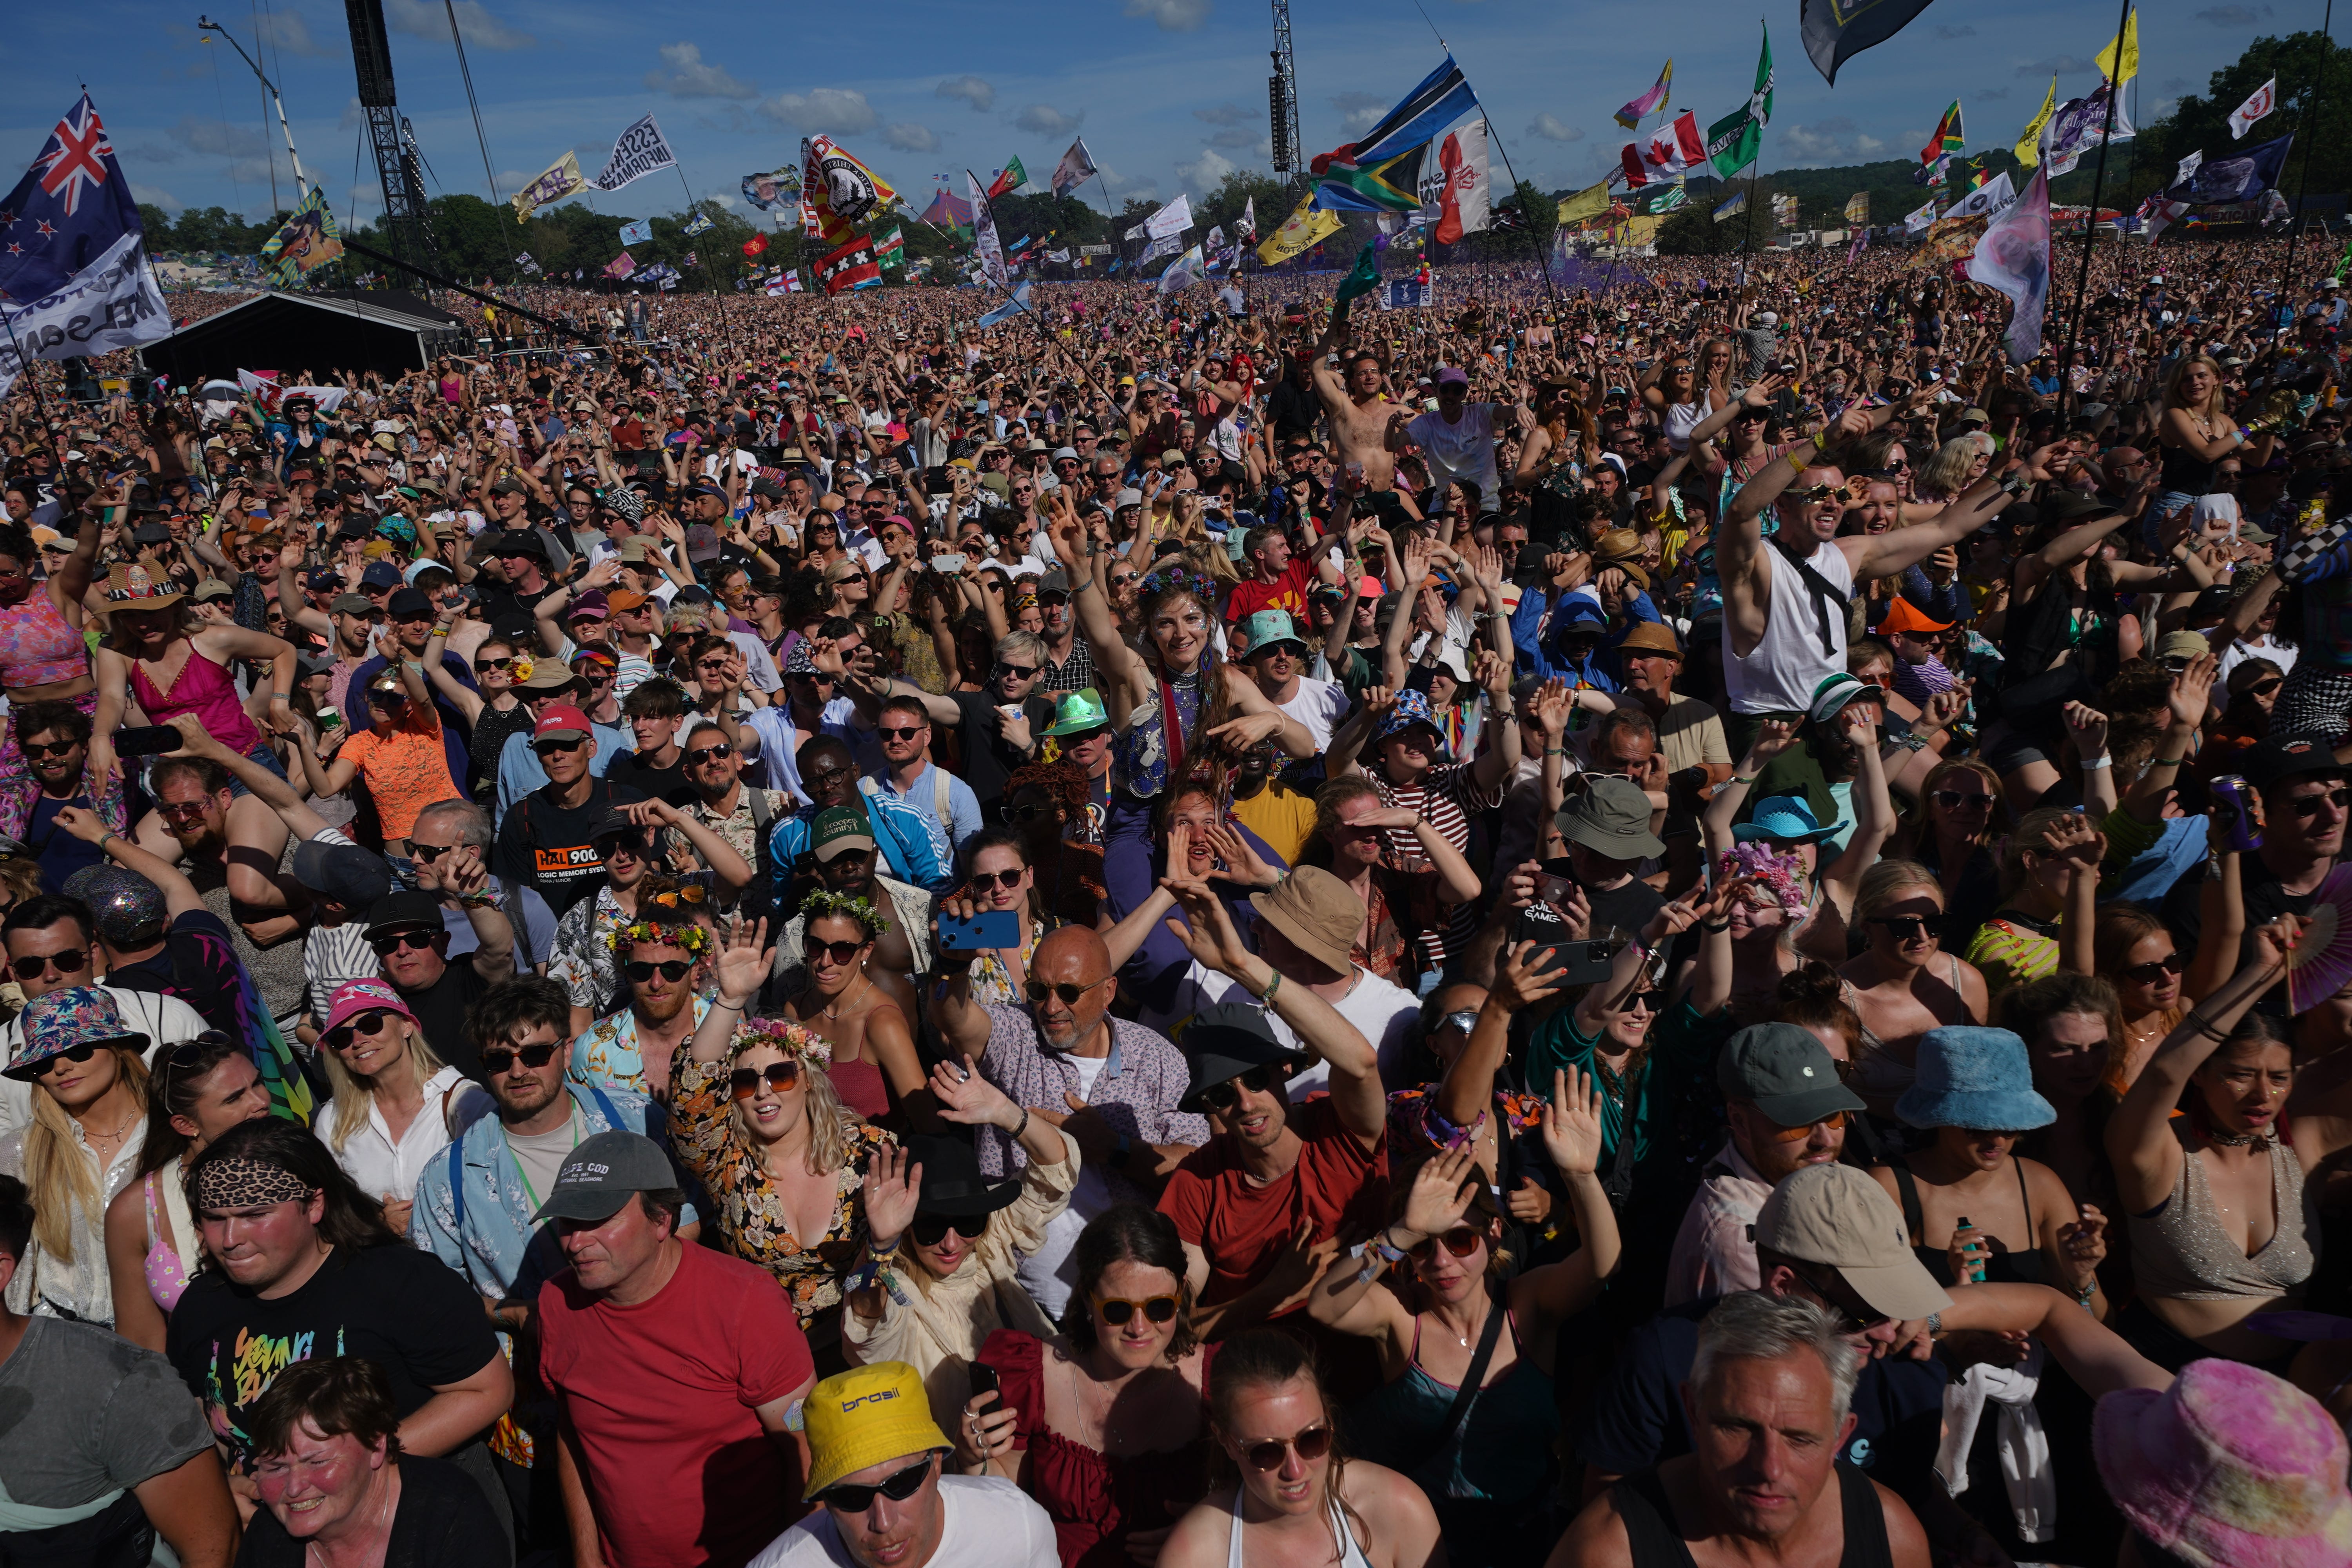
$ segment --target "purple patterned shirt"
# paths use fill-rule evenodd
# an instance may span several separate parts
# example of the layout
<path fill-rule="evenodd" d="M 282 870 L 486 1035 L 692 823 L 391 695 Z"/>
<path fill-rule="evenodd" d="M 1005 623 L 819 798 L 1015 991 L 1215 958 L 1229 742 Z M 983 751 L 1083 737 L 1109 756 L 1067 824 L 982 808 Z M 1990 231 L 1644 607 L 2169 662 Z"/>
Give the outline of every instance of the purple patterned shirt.
<path fill-rule="evenodd" d="M 1174 1109 L 1190 1087 L 1190 1067 L 1180 1049 L 1160 1034 L 1129 1021 L 1108 1017 L 1112 1041 L 1109 1055 L 1085 1100 L 1100 1110 L 1108 1127 L 1139 1143 L 1200 1145 L 1206 1143 L 1209 1130 L 1204 1117 Z M 1020 1105 L 1066 1111 L 1065 1092 L 1079 1092 L 1080 1077 L 1067 1054 L 1045 1047 L 1025 1006 L 989 1005 L 982 1008 L 991 1019 L 991 1034 L 980 1065 L 983 1077 Z M 1002 1128 L 982 1128 L 975 1147 L 983 1173 L 994 1178 L 1025 1166 L 1026 1155 Z M 1119 1201 L 1150 1203 L 1152 1198 L 1117 1171 L 1105 1172 L 1113 1194 Z"/>

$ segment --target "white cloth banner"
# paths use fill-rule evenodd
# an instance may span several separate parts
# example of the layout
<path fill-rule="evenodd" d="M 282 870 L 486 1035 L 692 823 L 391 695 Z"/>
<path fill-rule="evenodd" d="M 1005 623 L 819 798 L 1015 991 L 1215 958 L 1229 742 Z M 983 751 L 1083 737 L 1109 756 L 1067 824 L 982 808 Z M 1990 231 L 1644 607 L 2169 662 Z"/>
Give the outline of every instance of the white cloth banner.
<path fill-rule="evenodd" d="M 598 189 L 610 193 L 620 189 L 645 175 L 675 166 L 676 161 L 650 112 L 625 129 L 616 141 L 612 156 L 593 183 Z"/>
<path fill-rule="evenodd" d="M 5 397 L 28 359 L 65 360 L 159 341 L 173 332 L 170 314 L 137 232 L 127 232 L 89 266 L 47 297 L 5 308 L 8 332 L 0 332 L 0 397 Z"/>
<path fill-rule="evenodd" d="M 1968 277 L 2011 297 L 2015 309 L 2005 338 L 2013 363 L 2023 363 L 2039 353 L 2050 285 L 2051 230 L 2047 163 L 2037 170 L 2024 194 L 1989 226 L 1967 264 Z"/>
<path fill-rule="evenodd" d="M 2276 106 L 2275 79 L 2274 76 L 2228 116 L 2233 140 L 2242 139 L 2253 124 L 2272 112 Z"/>
<path fill-rule="evenodd" d="M 1256 223 L 1255 218 L 1254 195 L 1245 200 L 1244 211 L 1236 227 L 1236 235 L 1255 241 L 1258 237 Z"/>
<path fill-rule="evenodd" d="M 1184 248 L 1181 236 L 1171 236 L 1154 239 L 1139 259 L 1139 264 L 1151 260 L 1162 256 L 1177 254 Z"/>
<path fill-rule="evenodd" d="M 1906 234 L 1915 236 L 1923 233 L 1931 226 L 1937 216 L 1936 201 L 1931 197 L 1922 207 L 1906 216 L 1904 221 Z"/>
<path fill-rule="evenodd" d="M 1969 193 L 1950 207 L 1944 216 L 1949 217 L 1981 216 L 1996 216 L 2018 200 L 2009 172 L 2004 171 L 1980 187 Z"/>
<path fill-rule="evenodd" d="M 1176 237 L 1193 225 L 1187 196 L 1181 194 L 1176 199 L 1148 218 L 1143 226 L 1147 236 L 1154 240 Z"/>
<path fill-rule="evenodd" d="M 320 413 L 331 413 L 337 410 L 350 389 L 341 386 L 282 385 L 272 377 L 241 369 L 236 373 L 240 389 L 259 403 L 266 412 L 276 415 L 284 398 L 299 395 L 311 398 Z"/>
<path fill-rule="evenodd" d="M 972 211 L 975 250 L 980 277 L 995 289 L 1009 293 L 1013 287 L 1000 238 L 984 188 L 971 171 L 967 170 L 969 197 Z"/>

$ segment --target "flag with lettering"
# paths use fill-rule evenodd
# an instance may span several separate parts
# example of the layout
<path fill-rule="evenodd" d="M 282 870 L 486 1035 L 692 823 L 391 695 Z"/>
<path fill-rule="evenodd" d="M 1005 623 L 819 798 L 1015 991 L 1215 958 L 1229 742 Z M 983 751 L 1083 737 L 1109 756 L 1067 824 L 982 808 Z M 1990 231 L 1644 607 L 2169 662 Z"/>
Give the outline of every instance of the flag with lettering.
<path fill-rule="evenodd" d="M 519 225 L 523 224 L 538 208 L 589 188 L 579 166 L 576 153 L 568 152 L 510 199 Z"/>
<path fill-rule="evenodd" d="M 676 166 L 676 159 L 650 113 L 627 127 L 617 139 L 610 160 L 593 183 L 598 190 L 611 194 L 650 174 Z"/>
<path fill-rule="evenodd" d="M 803 139 L 801 186 L 804 232 L 831 247 L 842 245 L 857 226 L 891 210 L 898 198 L 896 190 L 854 155 L 824 135 Z"/>

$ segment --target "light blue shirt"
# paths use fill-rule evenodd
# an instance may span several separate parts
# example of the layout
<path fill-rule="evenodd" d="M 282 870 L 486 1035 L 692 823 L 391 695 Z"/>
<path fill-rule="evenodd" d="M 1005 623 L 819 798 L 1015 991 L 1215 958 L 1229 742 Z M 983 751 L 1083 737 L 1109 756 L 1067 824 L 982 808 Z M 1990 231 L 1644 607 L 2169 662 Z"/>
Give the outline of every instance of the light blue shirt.
<path fill-rule="evenodd" d="M 532 734 L 527 730 L 509 736 L 501 750 L 498 770 L 498 794 L 494 828 L 502 826 L 505 816 L 516 803 L 551 781 L 531 748 Z M 590 720 L 597 748 L 589 766 L 592 776 L 604 777 L 613 759 L 623 752 L 635 751 L 634 733 L 625 726 L 606 724 Z"/>
<path fill-rule="evenodd" d="M 908 790 L 899 791 L 892 782 L 887 766 L 871 770 L 866 775 L 880 794 L 896 798 L 913 807 L 950 846 L 951 856 L 960 856 L 962 844 L 982 829 L 983 823 L 976 795 L 962 778 L 946 774 L 948 817 L 943 823 L 939 812 L 935 763 L 928 762 Z"/>
<path fill-rule="evenodd" d="M 859 803 L 873 827 L 884 873 L 932 892 L 946 892 L 957 880 L 951 850 L 938 825 L 900 798 L 863 780 Z M 816 807 L 812 804 L 777 820 L 770 839 L 770 854 L 780 878 L 790 879 L 801 855 L 809 851 Z"/>

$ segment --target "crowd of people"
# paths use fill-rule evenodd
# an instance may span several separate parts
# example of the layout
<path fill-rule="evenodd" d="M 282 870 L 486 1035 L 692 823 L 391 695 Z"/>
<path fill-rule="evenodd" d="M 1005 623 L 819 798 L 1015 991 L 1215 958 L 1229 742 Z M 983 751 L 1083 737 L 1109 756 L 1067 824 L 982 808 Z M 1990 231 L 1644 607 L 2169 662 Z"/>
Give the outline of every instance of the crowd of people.
<path fill-rule="evenodd" d="M 0 411 L 0 930 L 16 1016 L 0 1029 L 0 1560 L 258 1564 L 1482 1568 L 1720 1563 L 2210 1565 L 2349 1563 L 2352 963 L 2341 956 L 2352 710 L 2352 518 L 2336 281 L 2281 292 L 2261 243 L 2105 247 L 2081 328 L 2011 363 L 2005 300 L 1889 254 L 1643 261 L 1598 295 L 1511 268 L 1438 269 L 1435 307 L 1376 314 L 1313 277 L 1255 277 L 1163 298 L 1143 285 L 1039 285 L 1024 315 L 982 329 L 971 290 L 633 300 L 608 342 L 383 369 L 287 365 L 258 392 L 219 382 L 65 404 L 45 366 Z M 593 322 L 605 302 L 537 287 L 529 306 Z"/>

